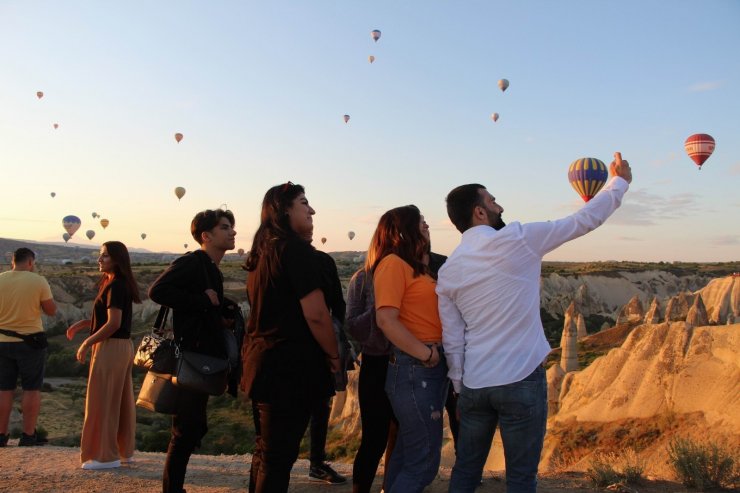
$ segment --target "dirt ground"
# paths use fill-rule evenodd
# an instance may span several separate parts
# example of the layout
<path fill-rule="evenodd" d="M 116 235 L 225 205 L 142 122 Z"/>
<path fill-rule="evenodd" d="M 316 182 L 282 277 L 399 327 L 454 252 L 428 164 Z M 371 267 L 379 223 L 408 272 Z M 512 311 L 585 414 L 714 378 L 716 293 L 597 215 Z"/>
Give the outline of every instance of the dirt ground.
<path fill-rule="evenodd" d="M 18 493 L 98 493 L 153 493 L 161 491 L 161 475 L 165 456 L 160 453 L 136 452 L 134 464 L 106 471 L 86 471 L 79 468 L 79 449 L 52 446 L 20 448 L 16 446 L 17 440 L 11 440 L 8 446 L 0 451 L 0 491 Z M 216 456 L 194 455 L 190 461 L 185 487 L 189 493 L 221 493 L 246 491 L 250 456 Z M 591 492 L 596 491 L 582 473 L 563 473 L 556 475 L 547 475 L 540 478 L 538 492 L 551 493 Z M 289 492 L 326 493 L 351 493 L 351 483 L 335 486 L 308 481 L 308 462 L 300 459 L 294 467 Z M 681 493 L 691 491 L 677 483 L 657 480 L 645 481 L 630 490 L 642 493 Z M 505 493 L 505 485 L 502 472 L 492 473 L 487 471 L 482 486 L 476 491 L 482 493 Z M 427 489 L 427 493 L 441 493 L 447 491 L 449 482 L 449 469 L 443 468 L 435 481 Z M 334 463 L 335 470 L 347 476 L 351 476 L 351 464 Z M 380 492 L 380 478 L 372 492 Z"/>

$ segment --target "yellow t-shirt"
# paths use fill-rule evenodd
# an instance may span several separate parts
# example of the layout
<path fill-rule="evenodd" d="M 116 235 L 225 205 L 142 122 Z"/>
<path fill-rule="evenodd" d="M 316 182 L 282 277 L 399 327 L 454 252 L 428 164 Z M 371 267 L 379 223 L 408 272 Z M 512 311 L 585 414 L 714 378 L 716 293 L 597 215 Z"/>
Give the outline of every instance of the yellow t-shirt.
<path fill-rule="evenodd" d="M 0 328 L 14 331 L 23 334 L 29 334 L 43 331 L 41 316 L 41 302 L 52 298 L 51 288 L 45 278 L 33 272 L 27 271 L 7 271 L 0 274 Z M 0 334 L 0 342 L 16 342 L 20 340 Z"/>
<path fill-rule="evenodd" d="M 376 268 L 373 277 L 376 310 L 382 307 L 391 307 L 399 309 L 399 319 L 408 330 L 413 335 L 422 342 L 439 342 L 442 338 L 442 327 L 438 311 L 438 299 L 435 291 L 436 281 L 430 276 L 425 274 L 414 277 L 412 267 L 395 254 L 390 254 L 382 259 Z"/>

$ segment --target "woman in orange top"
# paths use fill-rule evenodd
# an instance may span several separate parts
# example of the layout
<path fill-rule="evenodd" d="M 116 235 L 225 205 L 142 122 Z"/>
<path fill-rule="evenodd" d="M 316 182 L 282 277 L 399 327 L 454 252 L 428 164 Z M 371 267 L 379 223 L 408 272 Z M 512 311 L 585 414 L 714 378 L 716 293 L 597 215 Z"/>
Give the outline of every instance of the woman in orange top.
<path fill-rule="evenodd" d="M 448 385 L 446 361 L 441 356 L 442 329 L 437 307 L 436 283 L 428 268 L 429 228 L 417 207 L 411 205 L 393 209 L 385 213 L 381 218 L 372 239 L 368 255 L 374 257 L 372 271 L 373 275 L 377 324 L 394 346 L 388 368 L 385 389 L 399 423 L 398 437 L 385 478 L 385 492 L 420 493 L 435 477 L 439 466 L 442 441 L 443 411 Z"/>

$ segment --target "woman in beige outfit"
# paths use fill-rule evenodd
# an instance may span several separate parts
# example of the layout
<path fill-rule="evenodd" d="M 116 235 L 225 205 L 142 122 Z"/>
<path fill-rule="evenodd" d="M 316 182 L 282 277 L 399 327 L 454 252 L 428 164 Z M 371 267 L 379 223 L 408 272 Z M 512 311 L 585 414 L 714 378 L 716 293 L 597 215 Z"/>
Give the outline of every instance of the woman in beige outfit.
<path fill-rule="evenodd" d="M 77 352 L 77 360 L 81 363 L 85 362 L 88 350 L 92 350 L 86 399 L 85 415 L 81 439 L 81 460 L 83 469 L 93 470 L 119 467 L 122 462 L 132 462 L 135 445 L 135 404 L 132 381 L 132 366 L 134 351 L 131 339 L 132 302 L 140 302 L 137 285 L 131 269 L 128 251 L 123 243 L 113 241 L 102 244 L 98 261 L 99 269 L 102 273 L 91 319 L 79 321 L 68 328 L 67 336 L 70 341 L 78 331 L 90 329 L 90 334 L 82 343 Z"/>

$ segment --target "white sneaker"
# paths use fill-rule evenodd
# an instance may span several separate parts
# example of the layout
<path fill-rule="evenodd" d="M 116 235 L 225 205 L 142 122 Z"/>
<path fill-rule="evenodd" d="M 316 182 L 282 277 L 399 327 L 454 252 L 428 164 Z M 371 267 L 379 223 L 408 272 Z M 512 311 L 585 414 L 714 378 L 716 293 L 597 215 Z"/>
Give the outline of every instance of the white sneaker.
<path fill-rule="evenodd" d="M 120 459 L 108 462 L 100 462 L 93 460 L 89 460 L 82 464 L 81 468 L 85 470 L 98 470 L 114 468 L 120 467 L 121 463 Z"/>

